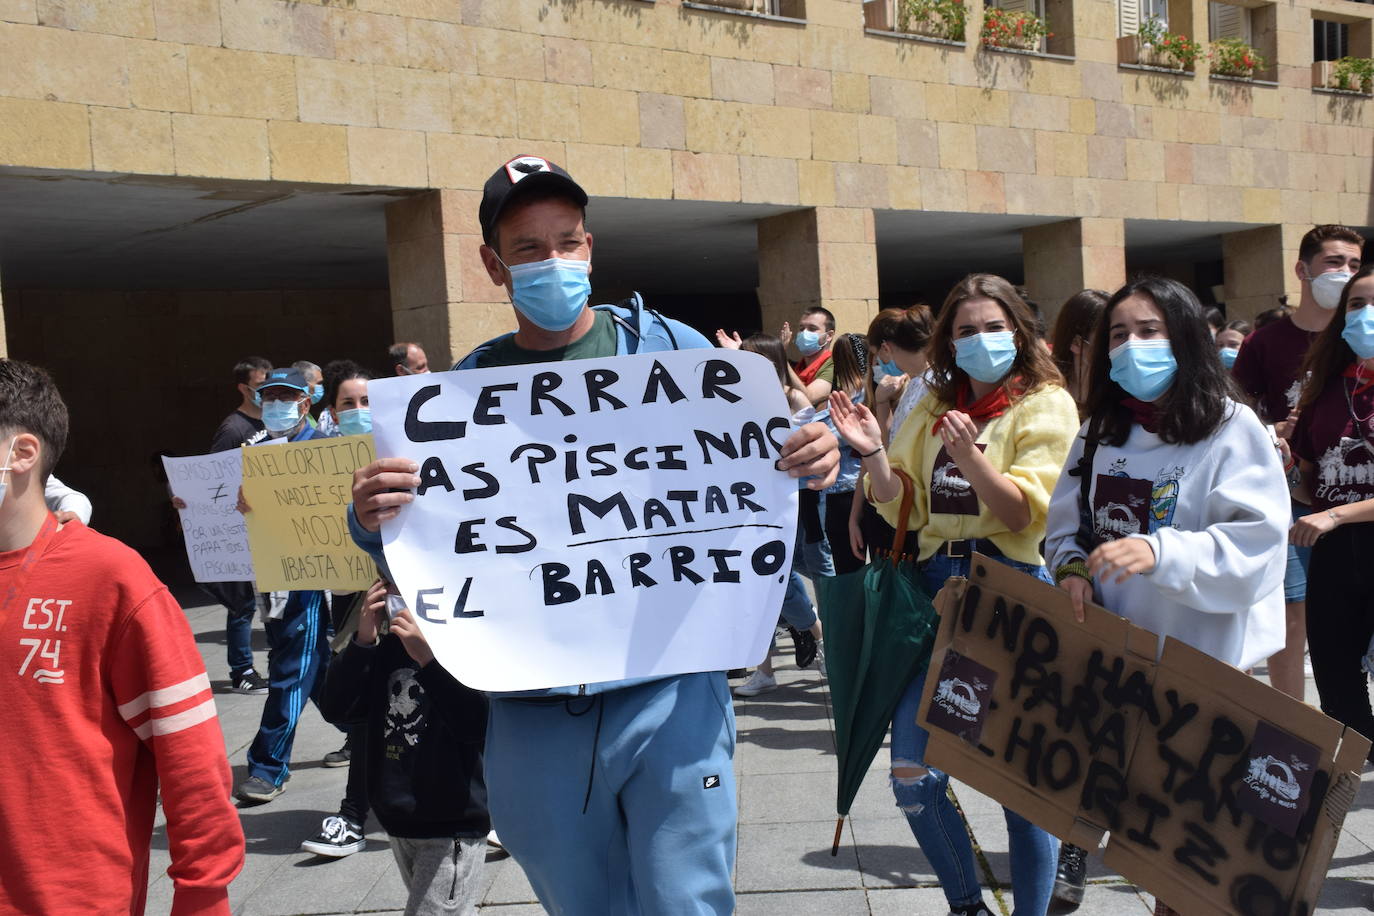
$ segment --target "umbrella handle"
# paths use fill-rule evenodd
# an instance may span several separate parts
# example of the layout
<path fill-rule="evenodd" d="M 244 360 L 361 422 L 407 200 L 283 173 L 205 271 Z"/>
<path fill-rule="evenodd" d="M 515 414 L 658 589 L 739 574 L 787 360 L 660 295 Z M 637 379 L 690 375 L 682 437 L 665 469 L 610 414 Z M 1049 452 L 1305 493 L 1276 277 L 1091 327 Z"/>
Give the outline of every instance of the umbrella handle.
<path fill-rule="evenodd" d="M 832 844 L 831 856 L 835 858 L 838 854 L 838 850 L 841 839 L 844 820 L 844 816 L 840 815 L 837 820 L 834 836 Z"/>
<path fill-rule="evenodd" d="M 900 480 L 902 487 L 902 496 L 899 508 L 899 516 L 891 551 L 891 557 L 894 567 L 898 565 L 904 552 L 904 545 L 908 532 L 907 528 L 914 501 L 914 483 L 907 473 L 899 469 L 893 468 L 893 474 Z"/>

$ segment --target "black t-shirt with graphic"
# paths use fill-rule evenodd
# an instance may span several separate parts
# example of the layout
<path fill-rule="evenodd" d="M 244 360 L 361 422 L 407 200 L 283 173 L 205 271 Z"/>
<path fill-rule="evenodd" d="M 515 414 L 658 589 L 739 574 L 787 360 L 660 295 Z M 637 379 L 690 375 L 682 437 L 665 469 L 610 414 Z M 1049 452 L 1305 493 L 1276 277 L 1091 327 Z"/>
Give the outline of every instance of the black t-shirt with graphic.
<path fill-rule="evenodd" d="M 1336 377 L 1329 380 L 1317 400 L 1300 415 L 1291 444 L 1294 454 L 1316 466 L 1316 472 L 1312 495 L 1312 508 L 1319 512 L 1335 507 L 1374 498 L 1374 392 L 1374 386 L 1355 393 L 1355 381 L 1349 378 Z"/>
<path fill-rule="evenodd" d="M 236 409 L 222 421 L 213 436 L 209 452 L 215 453 L 237 448 L 256 439 L 257 434 L 264 432 L 265 428 L 261 420 L 249 416 Z"/>

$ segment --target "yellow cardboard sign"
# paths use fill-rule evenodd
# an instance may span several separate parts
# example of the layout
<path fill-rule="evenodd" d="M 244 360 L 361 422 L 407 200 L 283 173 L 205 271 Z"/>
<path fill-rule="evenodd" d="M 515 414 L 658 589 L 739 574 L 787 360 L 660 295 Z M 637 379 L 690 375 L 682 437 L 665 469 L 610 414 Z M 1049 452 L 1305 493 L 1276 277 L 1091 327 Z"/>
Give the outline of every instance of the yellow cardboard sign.
<path fill-rule="evenodd" d="M 263 591 L 328 589 L 341 592 L 364 591 L 378 575 L 373 561 L 351 541 L 345 512 L 351 501 L 352 472 L 375 459 L 372 435 L 357 435 L 242 448 L 243 493 L 250 510 L 245 516 L 258 589 Z"/>

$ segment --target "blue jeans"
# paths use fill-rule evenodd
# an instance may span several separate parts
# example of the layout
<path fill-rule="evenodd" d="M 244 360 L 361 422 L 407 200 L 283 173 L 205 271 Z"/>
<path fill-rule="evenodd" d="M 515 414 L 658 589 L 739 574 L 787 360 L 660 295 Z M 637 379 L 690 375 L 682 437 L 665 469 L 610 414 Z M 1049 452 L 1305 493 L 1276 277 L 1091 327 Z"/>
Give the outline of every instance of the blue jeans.
<path fill-rule="evenodd" d="M 909 683 L 894 712 L 891 739 L 892 786 L 897 805 L 903 811 L 923 853 L 931 863 L 952 908 L 978 902 L 982 894 L 971 844 L 962 820 L 947 795 L 949 775 L 926 765 L 924 757 L 930 734 L 915 722 L 925 678 L 924 671 Z M 1056 873 L 1059 840 L 1011 810 L 1003 808 L 1008 829 L 1012 887 L 1018 916 L 1043 916 L 1048 907 Z M 949 576 L 967 575 L 969 561 L 936 554 L 920 568 L 922 588 L 933 597 Z M 1000 562 L 1049 582 L 1045 569 L 1000 557 Z M 923 776 L 899 775 L 900 770 L 925 770 Z"/>
<path fill-rule="evenodd" d="M 257 609 L 257 598 L 253 582 L 225 582 L 221 583 L 202 583 L 201 588 L 217 602 L 225 606 L 227 610 L 225 629 L 228 665 L 232 677 L 254 667 L 251 645 L 253 620 Z"/>
<path fill-rule="evenodd" d="M 1312 553 L 1312 547 L 1298 547 L 1289 542 L 1287 550 L 1287 559 L 1284 583 L 1284 591 L 1285 603 L 1290 604 L 1306 601 L 1307 592 L 1307 573 Z M 1311 513 L 1312 508 L 1295 501 L 1292 504 L 1292 518 L 1294 522 L 1298 519 Z"/>

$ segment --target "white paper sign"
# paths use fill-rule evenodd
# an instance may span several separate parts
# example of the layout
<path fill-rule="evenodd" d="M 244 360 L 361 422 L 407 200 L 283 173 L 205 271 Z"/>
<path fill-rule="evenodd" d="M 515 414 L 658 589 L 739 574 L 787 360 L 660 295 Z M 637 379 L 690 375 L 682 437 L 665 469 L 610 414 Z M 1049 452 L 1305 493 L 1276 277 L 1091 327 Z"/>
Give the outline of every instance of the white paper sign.
<path fill-rule="evenodd" d="M 373 380 L 369 389 L 378 457 L 408 457 L 422 466 L 416 500 L 383 526 L 384 550 L 392 575 L 443 666 L 475 689 L 509 691 L 743 667 L 761 660 L 774 627 L 786 585 L 796 527 L 797 482 L 774 466 L 792 426 L 773 364 L 753 353 L 703 349 Z"/>
<path fill-rule="evenodd" d="M 254 581 L 254 573 L 243 516 L 235 509 L 242 475 L 241 449 L 233 449 L 214 454 L 190 457 L 162 457 L 173 495 L 182 499 L 188 507 L 179 511 L 190 566 L 197 582 Z"/>

